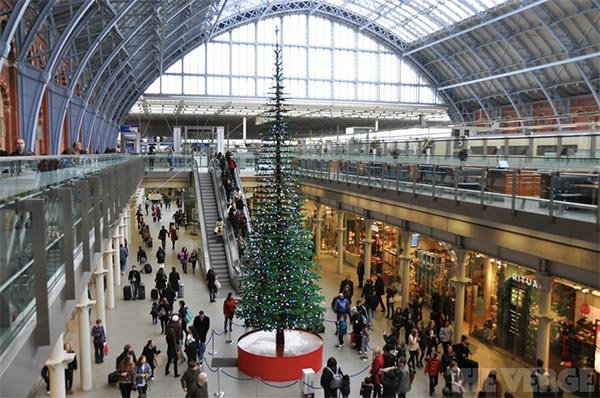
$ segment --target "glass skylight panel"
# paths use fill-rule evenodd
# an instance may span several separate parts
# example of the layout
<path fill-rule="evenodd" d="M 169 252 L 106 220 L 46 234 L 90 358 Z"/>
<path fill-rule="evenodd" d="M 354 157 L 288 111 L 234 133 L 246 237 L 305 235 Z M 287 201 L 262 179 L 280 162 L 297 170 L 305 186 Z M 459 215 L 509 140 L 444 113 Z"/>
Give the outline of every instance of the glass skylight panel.
<path fill-rule="evenodd" d="M 334 47 L 339 48 L 355 48 L 355 31 L 349 27 L 344 25 L 338 24 L 334 24 Z"/>
<path fill-rule="evenodd" d="M 235 42 L 254 42 L 256 32 L 255 29 L 256 24 L 247 24 L 234 29 L 231 33 L 231 39 Z"/>
<path fill-rule="evenodd" d="M 206 45 L 201 46 L 196 48 L 190 52 L 184 57 L 183 62 L 183 69 L 184 73 L 193 74 L 205 74 L 205 55 Z"/>
<path fill-rule="evenodd" d="M 162 76 L 161 83 L 161 93 L 166 94 L 178 95 L 182 94 L 182 75 L 166 75 L 166 74 Z"/>
<path fill-rule="evenodd" d="M 180 60 L 178 60 L 171 66 L 167 69 L 165 73 L 181 73 L 182 71 L 182 61 Z"/>
<path fill-rule="evenodd" d="M 198 76 L 193 76 L 183 75 L 183 94 L 188 95 L 204 95 L 205 93 L 204 81 L 204 77 Z"/>
<path fill-rule="evenodd" d="M 245 44 L 233 44 L 231 52 L 232 60 L 232 75 L 249 76 L 255 76 L 255 51 L 253 45 Z"/>
<path fill-rule="evenodd" d="M 310 16 L 308 25 L 309 27 L 309 45 L 314 46 L 331 46 L 331 37 L 332 25 L 331 21 L 323 18 L 314 16 Z"/>
<path fill-rule="evenodd" d="M 230 48 L 228 44 L 224 43 L 208 43 L 207 45 L 208 53 L 212 55 L 207 58 L 207 64 L 208 68 L 207 73 L 210 74 L 215 74 L 226 75 L 230 74 L 230 54 L 229 52 Z"/>
<path fill-rule="evenodd" d="M 255 96 L 255 80 L 252 78 L 232 78 L 232 84 L 231 91 L 232 95 L 236 96 L 240 96 L 251 97 Z"/>
<path fill-rule="evenodd" d="M 306 49 L 303 47 L 285 47 L 282 52 L 283 60 L 283 68 L 284 76 L 289 77 L 306 77 L 306 67 L 307 63 L 306 54 Z"/>
<path fill-rule="evenodd" d="M 257 39 L 258 42 L 261 43 L 275 44 L 277 38 L 275 33 L 276 27 L 278 30 L 281 26 L 281 22 L 280 18 L 270 18 L 268 19 L 262 20 L 260 24 L 258 24 Z"/>
<path fill-rule="evenodd" d="M 334 80 L 352 80 L 356 79 L 354 68 L 354 51 L 338 50 L 334 50 Z"/>
<path fill-rule="evenodd" d="M 318 49 L 310 48 L 309 51 L 309 78 L 316 79 L 331 79 L 331 71 L 332 49 Z"/>
<path fill-rule="evenodd" d="M 150 85 L 146 91 L 146 93 L 156 94 L 160 93 L 160 84 L 161 78 L 159 77 Z"/>
<path fill-rule="evenodd" d="M 302 14 L 297 14 L 295 15 L 288 15 L 283 17 L 282 27 L 283 39 L 283 43 L 288 44 L 305 44 L 306 40 L 306 15 Z"/>

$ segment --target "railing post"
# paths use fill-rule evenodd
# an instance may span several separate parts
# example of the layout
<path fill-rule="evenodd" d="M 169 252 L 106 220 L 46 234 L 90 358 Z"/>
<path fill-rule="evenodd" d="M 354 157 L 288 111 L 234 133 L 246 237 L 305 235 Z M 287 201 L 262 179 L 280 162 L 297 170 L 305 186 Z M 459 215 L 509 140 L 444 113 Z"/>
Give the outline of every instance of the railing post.
<path fill-rule="evenodd" d="M 517 170 L 513 168 L 512 173 L 512 184 L 511 205 L 511 209 L 514 215 L 515 213 L 516 215 L 516 204 L 517 184 Z"/>

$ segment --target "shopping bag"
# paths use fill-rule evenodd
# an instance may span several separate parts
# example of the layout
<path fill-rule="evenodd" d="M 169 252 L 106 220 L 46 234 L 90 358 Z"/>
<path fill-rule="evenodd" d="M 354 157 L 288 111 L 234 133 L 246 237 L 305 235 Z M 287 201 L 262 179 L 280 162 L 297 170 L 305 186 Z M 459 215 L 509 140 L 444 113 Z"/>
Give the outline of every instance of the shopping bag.
<path fill-rule="evenodd" d="M 105 341 L 103 348 L 104 356 L 107 356 L 109 353 L 109 348 L 107 343 Z"/>

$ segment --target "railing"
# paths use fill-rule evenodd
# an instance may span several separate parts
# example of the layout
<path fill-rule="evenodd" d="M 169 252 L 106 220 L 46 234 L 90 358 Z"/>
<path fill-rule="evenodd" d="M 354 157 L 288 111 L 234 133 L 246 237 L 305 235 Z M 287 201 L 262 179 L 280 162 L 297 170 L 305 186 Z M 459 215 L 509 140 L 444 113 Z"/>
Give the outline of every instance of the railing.
<path fill-rule="evenodd" d="M 79 156 L 63 155 L 59 157 L 53 156 L 0 157 L 0 200 L 8 200 L 14 197 L 34 193 L 48 186 L 57 185 L 70 180 L 83 177 L 87 175 L 112 166 L 124 163 L 132 158 L 119 154 L 104 154 L 102 155 L 85 155 Z"/>
<path fill-rule="evenodd" d="M 513 169 L 500 171 L 509 175 L 513 188 L 510 194 L 493 192 L 486 186 L 485 178 L 480 178 L 473 189 L 461 188 L 461 184 L 470 184 L 467 179 L 463 179 L 461 174 L 463 170 L 457 166 L 451 169 L 455 171 L 453 186 L 442 185 L 436 177 L 437 165 L 419 165 L 428 167 L 427 173 L 431 174 L 430 182 L 426 183 L 422 182 L 422 171 L 409 171 L 406 166 L 416 166 L 399 163 L 351 161 L 347 160 L 307 159 L 301 159 L 300 173 L 305 176 L 342 183 L 360 185 L 395 191 L 448 199 L 465 202 L 477 203 L 481 205 L 507 208 L 513 211 L 522 211 L 550 216 L 574 219 L 584 222 L 600 224 L 600 209 L 597 203 L 600 193 L 600 189 L 598 185 L 598 174 L 588 174 L 596 183 L 590 183 L 595 204 L 586 204 L 554 199 L 558 195 L 555 191 L 556 181 L 558 174 L 553 173 L 548 191 L 548 199 L 530 196 L 517 195 L 515 187 L 516 180 L 519 170 Z M 481 169 L 482 177 L 492 169 Z"/>
<path fill-rule="evenodd" d="M 95 241 L 102 238 L 100 231 L 107 228 L 118 219 L 119 207 L 128 203 L 128 195 L 132 193 L 142 176 L 143 166 L 141 159 L 123 155 L 99 155 L 97 156 L 61 157 L 60 160 L 68 159 L 70 165 L 46 168 L 38 166 L 56 158 L 49 157 L 27 157 L 7 160 L 3 159 L 0 163 L 6 172 L 0 179 L 3 200 L 0 204 L 0 267 L 0 352 L 4 351 L 23 330 L 24 326 L 36 315 L 36 328 L 49 328 L 43 323 L 49 319 L 40 316 L 50 305 L 49 292 L 56 288 L 64 288 L 66 275 L 71 274 L 85 262 L 89 265 L 91 247 L 98 248 Z M 38 307 L 42 296 L 46 300 L 45 309 Z M 112 197 L 107 197 L 109 191 Z"/>
<path fill-rule="evenodd" d="M 219 163 L 216 159 L 212 159 L 209 164 L 209 171 L 212 179 L 216 197 L 218 214 L 223 219 L 225 226 L 223 238 L 229 273 L 230 281 L 235 290 L 239 292 L 240 284 L 241 263 L 237 246 L 237 240 L 231 222 L 229 222 L 227 210 L 228 202 L 223 184 L 221 178 L 221 171 Z"/>

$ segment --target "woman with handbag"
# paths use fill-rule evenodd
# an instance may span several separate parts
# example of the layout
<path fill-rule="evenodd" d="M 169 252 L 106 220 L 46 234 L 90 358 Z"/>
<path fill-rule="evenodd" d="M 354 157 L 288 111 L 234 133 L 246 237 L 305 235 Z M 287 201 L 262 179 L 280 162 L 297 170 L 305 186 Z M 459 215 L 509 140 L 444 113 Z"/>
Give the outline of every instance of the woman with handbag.
<path fill-rule="evenodd" d="M 122 398 L 131 398 L 131 392 L 134 387 L 136 366 L 132 355 L 126 355 L 125 359 L 121 363 L 118 370 L 119 374 L 119 378 L 118 383 Z"/>
<path fill-rule="evenodd" d="M 145 347 L 143 348 L 142 355 L 146 357 L 148 363 L 151 369 L 150 376 L 150 380 L 154 380 L 154 369 L 160 365 L 160 355 L 161 351 L 157 349 L 152 339 L 149 339 Z"/>

